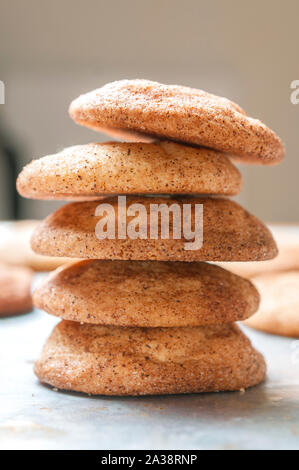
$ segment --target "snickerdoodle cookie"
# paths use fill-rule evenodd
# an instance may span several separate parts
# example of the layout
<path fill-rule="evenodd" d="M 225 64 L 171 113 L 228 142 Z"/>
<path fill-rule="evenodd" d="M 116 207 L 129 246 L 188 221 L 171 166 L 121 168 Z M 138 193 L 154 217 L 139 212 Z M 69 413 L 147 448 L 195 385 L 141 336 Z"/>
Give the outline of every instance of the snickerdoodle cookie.
<path fill-rule="evenodd" d="M 32 302 L 30 288 L 31 290 L 31 283 L 33 278 L 33 274 L 31 270 L 27 268 L 19 266 L 11 266 L 3 264 L 0 264 L 0 316 L 8 316 L 27 312 L 32 309 Z"/>
<path fill-rule="evenodd" d="M 127 197 L 123 196 L 104 199 L 104 203 L 97 201 L 67 204 L 46 218 L 34 232 L 31 241 L 32 249 L 40 254 L 81 258 L 135 260 L 196 261 L 221 261 L 226 260 L 243 261 L 272 259 L 277 253 L 277 248 L 270 232 L 265 225 L 235 202 L 224 198 L 193 198 Z M 201 244 L 201 208 L 203 212 L 203 243 Z M 159 208 L 164 212 L 163 219 L 159 217 Z M 124 207 L 118 204 L 122 197 L 125 202 Z M 194 228 L 195 237 L 188 229 Z M 191 225 L 188 215 L 189 208 L 191 215 Z M 106 227 L 110 238 L 106 238 Z M 169 221 L 166 217 L 170 211 Z"/>
<path fill-rule="evenodd" d="M 171 142 L 161 142 L 156 144 L 134 143 L 122 143 L 111 142 L 92 144 L 70 147 L 55 155 L 50 155 L 34 161 L 25 167 L 19 176 L 17 186 L 19 193 L 26 197 L 40 199 L 58 199 L 88 197 L 94 197 L 106 194 L 125 194 L 152 193 L 185 194 L 183 193 L 234 195 L 239 193 L 241 189 L 241 176 L 239 172 L 224 154 L 209 149 L 188 147 Z"/>
<path fill-rule="evenodd" d="M 222 151 L 238 157 L 239 161 L 261 164 L 278 164 L 284 156 L 284 149 L 281 141 L 277 135 L 259 120 L 248 117 L 244 111 L 236 104 L 225 98 L 216 96 L 201 90 L 175 85 L 165 85 L 152 81 L 136 79 L 137 80 L 123 80 L 110 83 L 96 90 L 80 96 L 72 102 L 69 111 L 72 118 L 78 123 L 103 132 L 114 135 L 128 135 L 128 139 L 143 140 L 143 135 L 155 138 L 169 139 L 190 144 L 208 147 Z"/>
<path fill-rule="evenodd" d="M 55 328 L 45 345 L 40 358 L 35 364 L 35 372 L 41 381 L 61 389 L 70 390 L 92 394 L 115 395 L 142 395 L 188 393 L 240 390 L 261 383 L 265 374 L 265 362 L 261 355 L 253 349 L 250 342 L 236 325 L 216 325 L 212 327 L 162 328 L 127 328 L 86 324 L 82 325 L 76 322 L 62 321 Z"/>
<path fill-rule="evenodd" d="M 250 327 L 270 333 L 280 335 L 294 337 L 299 337 L 299 271 L 292 271 L 288 272 L 262 274 L 252 279 L 253 282 L 261 293 L 261 303 L 258 312 L 245 322 Z"/>
<path fill-rule="evenodd" d="M 178 262 L 85 260 L 65 267 L 54 272 L 34 293 L 34 303 L 36 307 L 67 320 L 105 325 L 151 327 L 166 327 L 197 326 L 228 323 L 248 318 L 257 310 L 259 303 L 259 294 L 250 282 L 223 269 L 207 263 L 186 263 Z"/>

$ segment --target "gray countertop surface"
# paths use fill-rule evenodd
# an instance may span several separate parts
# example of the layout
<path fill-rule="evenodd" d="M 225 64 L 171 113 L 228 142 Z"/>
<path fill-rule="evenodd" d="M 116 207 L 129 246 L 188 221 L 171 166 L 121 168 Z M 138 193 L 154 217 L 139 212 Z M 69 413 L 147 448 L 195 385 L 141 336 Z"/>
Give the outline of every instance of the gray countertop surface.
<path fill-rule="evenodd" d="M 245 392 L 206 394 L 196 395 L 131 398 L 90 397 L 80 394 L 56 391 L 39 383 L 33 373 L 33 365 L 47 336 L 57 320 L 38 310 L 30 314 L 0 320 L 0 449 L 192 449 L 299 449 L 299 340 L 288 339 L 259 333 L 246 329 L 254 344 L 265 356 L 268 364 L 268 376 L 266 383 Z"/>

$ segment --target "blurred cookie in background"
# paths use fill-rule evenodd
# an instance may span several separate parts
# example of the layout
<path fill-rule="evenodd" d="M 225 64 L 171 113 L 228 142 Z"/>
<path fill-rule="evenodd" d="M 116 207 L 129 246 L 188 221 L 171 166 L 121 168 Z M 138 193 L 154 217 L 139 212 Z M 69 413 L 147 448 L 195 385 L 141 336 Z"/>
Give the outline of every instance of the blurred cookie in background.
<path fill-rule="evenodd" d="M 4 222 L 0 224 L 0 263 L 17 266 L 25 266 L 35 271 L 50 271 L 64 264 L 69 261 L 68 259 L 43 256 L 38 255 L 33 252 L 30 246 L 30 240 L 32 233 L 39 223 L 39 221 L 33 220 L 22 220 L 24 221 L 10 222 Z"/>
<path fill-rule="evenodd" d="M 11 266 L 3 264 L 0 264 L 0 317 L 9 316 L 28 312 L 32 309 L 31 288 L 31 284 L 33 277 L 33 272 L 28 268 L 20 266 Z"/>
<path fill-rule="evenodd" d="M 265 332 L 284 336 L 295 337 L 299 337 L 299 271 L 293 271 L 262 274 L 252 279 L 252 281 L 259 291 L 261 295 L 261 303 L 258 312 L 244 322 L 248 326 Z"/>

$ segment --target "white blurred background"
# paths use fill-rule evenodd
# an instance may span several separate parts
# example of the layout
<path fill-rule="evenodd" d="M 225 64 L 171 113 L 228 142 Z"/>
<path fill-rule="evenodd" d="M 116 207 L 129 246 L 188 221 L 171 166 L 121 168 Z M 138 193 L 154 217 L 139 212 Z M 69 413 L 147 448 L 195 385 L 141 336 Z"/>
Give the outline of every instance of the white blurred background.
<path fill-rule="evenodd" d="M 287 151 L 286 159 L 282 165 L 275 167 L 240 166 L 244 179 L 244 188 L 238 199 L 249 210 L 267 222 L 299 222 L 299 185 L 298 181 L 299 167 L 298 145 L 299 137 L 299 105 L 290 104 L 291 81 L 299 78 L 299 2 L 295 0 L 253 0 L 247 2 L 212 0 L 207 1 L 191 0 L 151 0 L 147 1 L 127 0 L 50 0 L 0 0 L 0 79 L 6 84 L 6 104 L 0 106 L 0 142 L 4 148 L 0 157 L 6 152 L 15 155 L 17 170 L 32 159 L 51 153 L 70 145 L 105 140 L 105 136 L 76 125 L 69 119 L 67 112 L 70 101 L 78 95 L 102 85 L 106 82 L 123 78 L 147 78 L 167 83 L 178 83 L 208 90 L 213 93 L 223 95 L 239 103 L 251 116 L 259 118 L 276 131 L 284 141 Z M 13 205 L 14 185 L 8 171 L 9 160 L 0 159 L 0 219 L 12 218 L 15 214 L 19 217 L 42 218 L 58 204 L 23 200 L 18 208 Z"/>

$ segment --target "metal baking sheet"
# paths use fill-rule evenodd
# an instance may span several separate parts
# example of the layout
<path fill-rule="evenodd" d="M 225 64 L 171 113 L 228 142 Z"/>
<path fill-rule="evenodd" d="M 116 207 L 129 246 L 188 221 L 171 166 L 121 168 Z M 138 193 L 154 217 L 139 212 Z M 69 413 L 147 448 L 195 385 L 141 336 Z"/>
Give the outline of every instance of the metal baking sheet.
<path fill-rule="evenodd" d="M 266 383 L 245 392 L 158 397 L 126 398 L 90 397 L 80 394 L 56 391 L 40 384 L 33 374 L 33 365 L 47 336 L 57 320 L 38 310 L 30 314 L 0 320 L 0 449 L 201 449 L 299 449 L 299 340 L 282 338 L 246 330 L 256 347 L 265 355 L 268 365 L 268 376 Z"/>

